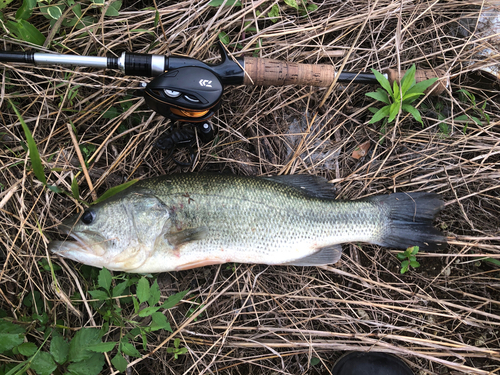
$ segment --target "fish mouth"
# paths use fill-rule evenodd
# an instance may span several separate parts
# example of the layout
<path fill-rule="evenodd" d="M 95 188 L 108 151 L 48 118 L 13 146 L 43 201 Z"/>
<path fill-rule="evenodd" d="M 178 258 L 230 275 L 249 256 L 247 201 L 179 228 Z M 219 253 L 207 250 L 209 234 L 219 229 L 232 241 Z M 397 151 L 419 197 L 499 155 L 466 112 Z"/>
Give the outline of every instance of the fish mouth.
<path fill-rule="evenodd" d="M 68 225 L 64 223 L 58 226 L 58 229 L 61 234 L 68 236 L 64 241 L 52 241 L 49 245 L 49 250 L 53 253 L 67 258 L 74 259 L 78 253 L 83 254 L 99 256 L 104 255 L 104 249 L 100 246 L 90 246 L 85 240 L 84 236 L 78 234 L 72 231 Z M 92 234 L 96 235 L 93 231 Z"/>

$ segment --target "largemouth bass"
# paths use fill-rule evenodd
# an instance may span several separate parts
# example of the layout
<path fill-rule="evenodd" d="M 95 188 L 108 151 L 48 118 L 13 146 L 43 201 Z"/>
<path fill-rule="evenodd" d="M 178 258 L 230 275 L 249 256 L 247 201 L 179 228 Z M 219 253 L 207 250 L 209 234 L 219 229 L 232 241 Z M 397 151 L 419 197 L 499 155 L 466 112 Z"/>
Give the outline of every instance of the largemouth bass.
<path fill-rule="evenodd" d="M 444 237 L 432 225 L 433 217 L 444 206 L 438 195 L 427 193 L 399 193 L 372 197 L 355 201 L 336 201 L 330 185 L 324 178 L 304 175 L 267 177 L 248 177 L 217 174 L 180 174 L 143 180 L 65 222 L 61 227 L 73 240 L 51 242 L 50 248 L 56 254 L 89 265 L 127 272 L 148 273 L 181 270 L 227 262 L 294 265 L 305 266 L 332 264 L 340 259 L 342 251 L 340 244 L 348 242 L 364 242 L 402 249 L 416 245 L 430 250 L 444 243 Z"/>

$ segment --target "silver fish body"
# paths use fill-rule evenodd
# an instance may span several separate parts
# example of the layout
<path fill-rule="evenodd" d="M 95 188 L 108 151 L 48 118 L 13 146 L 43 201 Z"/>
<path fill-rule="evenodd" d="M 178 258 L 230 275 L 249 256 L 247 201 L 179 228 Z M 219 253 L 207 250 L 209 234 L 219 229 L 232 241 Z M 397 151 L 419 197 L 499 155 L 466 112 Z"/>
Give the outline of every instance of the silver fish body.
<path fill-rule="evenodd" d="M 423 193 L 399 193 L 355 201 L 336 201 L 326 180 L 312 176 L 249 177 L 216 174 L 181 174 L 143 180 L 110 198 L 86 210 L 84 214 L 65 223 L 68 233 L 75 241 L 55 241 L 50 246 L 54 253 L 89 265 L 127 272 L 149 273 L 188 269 L 201 266 L 230 262 L 267 264 L 312 265 L 332 264 L 339 260 L 342 252 L 340 244 L 348 242 L 364 242 L 399 248 L 416 245 L 434 247 L 445 239 L 432 226 L 433 217 L 443 207 L 438 195 Z"/>

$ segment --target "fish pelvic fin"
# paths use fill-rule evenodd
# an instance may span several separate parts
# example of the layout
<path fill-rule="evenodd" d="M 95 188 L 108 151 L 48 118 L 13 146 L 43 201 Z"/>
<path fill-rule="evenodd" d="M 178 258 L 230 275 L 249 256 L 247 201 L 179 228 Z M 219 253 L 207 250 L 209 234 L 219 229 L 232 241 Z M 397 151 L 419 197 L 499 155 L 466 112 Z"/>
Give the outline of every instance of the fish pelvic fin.
<path fill-rule="evenodd" d="M 379 240 L 372 242 L 385 247 L 405 249 L 412 246 L 419 246 L 421 250 L 430 251 L 435 251 L 446 247 L 446 239 L 440 231 L 433 227 L 433 221 L 437 213 L 444 207 L 444 203 L 438 194 L 430 193 L 395 193 L 389 195 L 377 196 L 368 198 L 367 201 L 376 203 L 383 211 L 387 216 L 387 224 L 385 229 L 381 234 Z"/>
<path fill-rule="evenodd" d="M 340 260 L 342 252 L 342 247 L 338 244 L 321 248 L 316 252 L 303 258 L 297 259 L 293 261 L 281 264 L 283 265 L 304 266 L 311 266 L 330 265 L 336 263 Z"/>

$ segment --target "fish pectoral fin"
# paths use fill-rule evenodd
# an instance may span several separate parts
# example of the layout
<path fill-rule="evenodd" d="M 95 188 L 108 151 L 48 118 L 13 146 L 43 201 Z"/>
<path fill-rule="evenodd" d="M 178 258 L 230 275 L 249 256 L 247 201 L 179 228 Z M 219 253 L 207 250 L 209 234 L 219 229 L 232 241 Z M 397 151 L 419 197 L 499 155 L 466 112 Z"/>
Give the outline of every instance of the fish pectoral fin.
<path fill-rule="evenodd" d="M 283 265 L 306 266 L 316 266 L 332 264 L 336 263 L 340 260 L 342 252 L 342 248 L 340 244 L 335 244 L 337 245 L 333 245 L 321 248 L 316 252 L 303 258 L 298 259 L 287 263 L 283 263 Z"/>
<path fill-rule="evenodd" d="M 186 243 L 203 239 L 207 236 L 208 232 L 208 227 L 204 226 L 194 228 L 188 228 L 180 231 L 174 232 L 170 231 L 164 234 L 164 238 L 168 241 L 170 245 L 176 248 Z"/>

